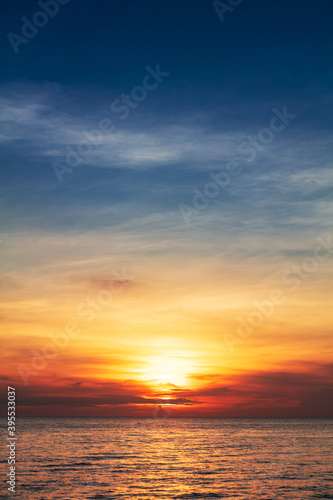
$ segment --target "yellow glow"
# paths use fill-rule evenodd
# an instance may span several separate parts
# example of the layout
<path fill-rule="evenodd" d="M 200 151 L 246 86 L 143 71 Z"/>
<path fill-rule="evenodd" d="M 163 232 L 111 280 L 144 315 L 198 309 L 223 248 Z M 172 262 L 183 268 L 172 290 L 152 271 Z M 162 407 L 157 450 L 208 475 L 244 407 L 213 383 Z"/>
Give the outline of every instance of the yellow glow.
<path fill-rule="evenodd" d="M 157 384 L 173 384 L 177 386 L 182 386 L 187 385 L 187 376 L 195 371 L 195 368 L 189 359 L 169 356 L 155 356 L 147 360 L 148 364 L 147 368 L 143 372 L 142 379 L 147 381 L 148 380 Z"/>

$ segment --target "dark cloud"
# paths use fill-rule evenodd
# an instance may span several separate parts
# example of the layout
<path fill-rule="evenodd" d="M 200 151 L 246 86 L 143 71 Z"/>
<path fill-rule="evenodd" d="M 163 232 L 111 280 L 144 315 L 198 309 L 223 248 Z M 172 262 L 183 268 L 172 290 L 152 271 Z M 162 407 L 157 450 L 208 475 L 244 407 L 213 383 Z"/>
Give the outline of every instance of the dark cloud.
<path fill-rule="evenodd" d="M 152 398 L 124 395 L 109 395 L 80 397 L 48 396 L 21 397 L 19 400 L 19 406 L 24 407 L 40 407 L 44 406 L 57 407 L 68 407 L 72 408 L 83 407 L 113 406 L 124 405 L 193 405 L 195 401 L 185 398 L 168 399 Z"/>
<path fill-rule="evenodd" d="M 17 404 L 23 414 L 39 414 L 56 415 L 69 414 L 81 408 L 84 415 L 93 410 L 93 415 L 105 414 L 106 409 L 119 407 L 117 415 L 123 414 L 128 416 L 141 414 L 144 408 L 148 409 L 152 406 L 169 406 L 174 408 L 177 414 L 190 416 L 263 417 L 333 417 L 333 364 L 300 363 L 295 361 L 294 366 L 300 366 L 303 370 L 264 371 L 250 372 L 234 375 L 227 383 L 213 375 L 206 378 L 214 381 L 197 390 L 185 390 L 172 384 L 165 384 L 162 390 L 153 391 L 148 385 L 130 379 L 125 382 L 111 381 L 107 383 L 98 380 L 70 378 L 58 380 L 57 385 L 43 386 L 26 386 L 17 385 Z M 5 412 L 6 402 L 4 397 L 1 410 Z"/>
<path fill-rule="evenodd" d="M 264 416 L 271 417 L 275 416 L 288 417 L 333 417 L 333 364 L 300 363 L 295 361 L 295 366 L 300 365 L 308 369 L 303 371 L 265 371 L 245 373 L 233 376 L 232 381 L 209 384 L 205 387 L 194 391 L 182 390 L 178 391 L 178 396 L 188 397 L 194 400 L 199 398 L 207 403 L 214 400 L 216 405 L 220 407 L 217 412 L 219 416 Z"/>

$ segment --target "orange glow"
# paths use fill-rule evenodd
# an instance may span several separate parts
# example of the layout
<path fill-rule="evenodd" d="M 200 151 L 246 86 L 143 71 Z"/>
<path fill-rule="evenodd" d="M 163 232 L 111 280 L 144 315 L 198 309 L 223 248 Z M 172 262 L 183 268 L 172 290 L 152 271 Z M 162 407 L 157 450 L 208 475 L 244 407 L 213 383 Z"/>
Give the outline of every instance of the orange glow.
<path fill-rule="evenodd" d="M 87 274 L 87 262 L 83 260 L 82 269 L 67 271 L 67 266 L 53 263 L 49 270 L 49 279 L 54 284 L 51 291 L 43 278 L 43 268 L 27 274 L 24 287 L 2 301 L 3 323 L 6 333 L 3 345 L 3 375 L 22 387 L 23 394 L 30 394 L 36 409 L 27 401 L 22 406 L 24 414 L 76 414 L 142 416 L 152 416 L 152 408 L 167 405 L 174 415 L 220 416 L 277 415 L 310 415 L 317 410 L 325 415 L 327 400 L 319 389 L 330 381 L 330 334 L 328 324 L 331 296 L 325 277 L 330 265 L 328 260 L 321 263 L 316 275 L 303 282 L 296 292 L 281 281 L 281 273 L 269 277 L 269 281 L 258 282 L 257 274 L 265 275 L 267 270 L 259 258 L 255 268 L 244 266 L 235 283 L 235 265 L 232 260 L 221 263 L 216 262 L 188 265 L 179 255 L 169 264 L 160 260 L 157 283 L 155 277 L 157 263 L 143 257 L 140 266 L 117 284 L 118 289 L 109 302 L 105 289 L 107 280 L 94 275 L 93 269 Z M 286 300 L 276 306 L 270 315 L 263 315 L 259 325 L 251 328 L 240 326 L 252 316 L 258 319 L 258 309 L 254 304 L 267 304 L 272 290 L 280 288 Z M 49 242 L 41 240 L 39 246 L 47 255 Z M 57 405 L 47 406 L 51 400 L 43 396 L 59 398 Z M 34 296 L 27 299 L 26 288 L 34 290 Z M 88 264 L 93 267 L 101 264 L 96 261 Z M 316 397 L 316 406 L 310 403 Z"/>
<path fill-rule="evenodd" d="M 149 381 L 153 384 L 171 384 L 182 387 L 188 385 L 188 376 L 194 373 L 195 367 L 191 361 L 184 357 L 174 357 L 166 355 L 168 356 L 153 356 L 146 360 L 147 367 L 142 376 L 142 380 Z"/>

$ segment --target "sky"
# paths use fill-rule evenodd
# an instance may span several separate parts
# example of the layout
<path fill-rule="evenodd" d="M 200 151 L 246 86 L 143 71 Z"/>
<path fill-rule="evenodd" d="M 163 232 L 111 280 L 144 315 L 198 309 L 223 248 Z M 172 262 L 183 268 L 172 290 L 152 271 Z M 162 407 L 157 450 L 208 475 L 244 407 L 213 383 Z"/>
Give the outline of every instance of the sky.
<path fill-rule="evenodd" d="M 1 25 L 0 134 L 2 161 L 0 251 L 3 271 L 1 281 L 2 357 L 0 382 L 5 396 L 8 383 L 17 390 L 18 416 L 231 417 L 333 417 L 332 298 L 332 261 L 333 249 L 332 204 L 333 5 L 331 0 L 211 1 L 49 0 L 33 1 L 3 1 Z"/>

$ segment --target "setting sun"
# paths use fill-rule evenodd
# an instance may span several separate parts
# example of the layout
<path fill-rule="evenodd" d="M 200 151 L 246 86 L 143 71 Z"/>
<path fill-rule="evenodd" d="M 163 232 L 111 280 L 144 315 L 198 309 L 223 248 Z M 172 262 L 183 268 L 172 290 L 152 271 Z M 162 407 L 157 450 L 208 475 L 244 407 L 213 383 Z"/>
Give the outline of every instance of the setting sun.
<path fill-rule="evenodd" d="M 188 376 L 194 372 L 194 367 L 192 362 L 184 357 L 160 356 L 155 356 L 148 360 L 146 370 L 142 375 L 142 379 L 154 384 L 172 384 L 181 387 L 188 386 Z"/>

